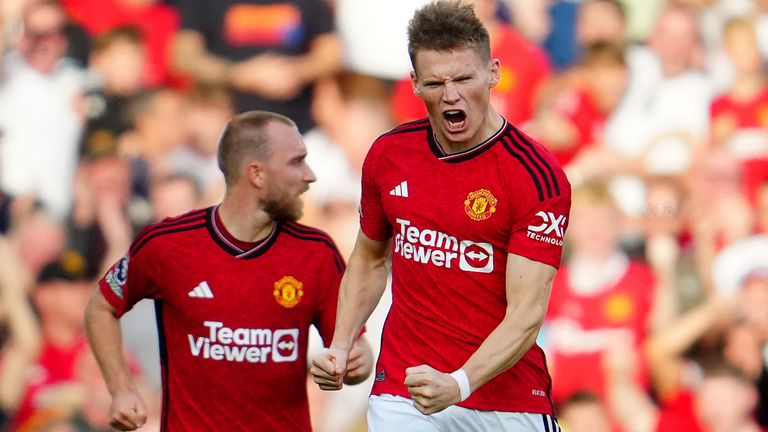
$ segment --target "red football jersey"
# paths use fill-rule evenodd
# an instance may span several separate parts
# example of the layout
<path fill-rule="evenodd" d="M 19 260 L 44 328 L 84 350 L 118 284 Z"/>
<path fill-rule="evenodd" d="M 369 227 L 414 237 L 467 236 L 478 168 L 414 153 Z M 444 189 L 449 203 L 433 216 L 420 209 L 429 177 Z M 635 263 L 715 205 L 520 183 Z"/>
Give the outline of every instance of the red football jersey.
<path fill-rule="evenodd" d="M 370 149 L 363 166 L 362 181 L 361 229 L 368 237 L 381 241 L 392 237 L 392 304 L 384 329 L 373 394 L 390 394 L 410 397 L 404 382 L 406 367 L 427 364 L 442 372 L 451 372 L 462 366 L 504 317 L 506 305 L 505 276 L 507 252 L 558 267 L 570 204 L 570 186 L 551 153 L 507 122 L 488 140 L 466 151 L 447 155 L 435 140 L 429 122 L 425 119 L 401 126 L 379 138 Z M 475 409 L 554 414 L 549 394 L 551 384 L 543 351 L 535 345 L 512 367 L 475 391 L 461 406 Z"/>
<path fill-rule="evenodd" d="M 315 324 L 325 342 L 330 342 L 334 330 L 338 285 L 345 265 L 332 240 L 323 232 L 292 222 L 277 223 L 269 237 L 245 251 L 227 235 L 217 218 L 217 207 L 196 211 L 149 226 L 135 240 L 128 254 L 114 265 L 100 282 L 101 292 L 121 316 L 143 297 L 155 299 L 160 336 L 163 383 L 162 431 L 255 430 L 286 431 L 311 431 L 306 391 L 308 326 Z"/>
<path fill-rule="evenodd" d="M 713 121 L 721 117 L 730 117 L 733 121 L 736 128 L 740 129 L 764 127 L 768 125 L 768 85 L 752 98 L 747 100 L 738 100 L 731 95 L 726 93 L 716 98 L 712 103 L 710 109 L 710 114 Z"/>
<path fill-rule="evenodd" d="M 573 289 L 569 281 L 569 269 L 566 265 L 558 272 L 553 282 L 552 295 L 547 314 L 548 332 L 548 351 L 554 363 L 552 373 L 554 382 L 553 395 L 558 402 L 581 390 L 587 390 L 601 396 L 605 395 L 605 373 L 602 363 L 602 358 L 610 343 L 618 337 L 631 336 L 634 345 L 639 351 L 647 335 L 647 323 L 651 309 L 656 284 L 652 271 L 647 265 L 630 261 L 619 278 L 593 295 L 580 294 Z M 647 388 L 648 380 L 644 364 L 638 369 L 637 385 Z"/>

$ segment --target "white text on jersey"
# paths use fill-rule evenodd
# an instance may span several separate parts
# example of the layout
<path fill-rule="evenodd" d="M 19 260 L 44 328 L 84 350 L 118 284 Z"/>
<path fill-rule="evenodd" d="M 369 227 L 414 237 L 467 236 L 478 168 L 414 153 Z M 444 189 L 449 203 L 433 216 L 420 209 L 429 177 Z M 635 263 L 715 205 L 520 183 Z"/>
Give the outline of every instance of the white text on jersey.
<path fill-rule="evenodd" d="M 397 218 L 396 221 L 400 228 L 394 239 L 394 252 L 406 259 L 425 264 L 431 264 L 438 267 L 450 268 L 455 267 L 455 262 L 458 258 L 460 270 L 482 273 L 490 273 L 493 269 L 493 249 L 490 243 L 477 243 L 467 240 L 459 241 L 456 237 L 446 233 L 431 229 L 421 229 L 412 225 L 410 220 Z"/>
<path fill-rule="evenodd" d="M 282 329 L 232 328 L 225 326 L 223 322 L 213 321 L 204 321 L 203 326 L 207 328 L 207 336 L 196 336 L 192 334 L 188 334 L 190 349 L 193 356 L 211 360 L 220 361 L 258 363 L 265 363 L 270 360 L 276 363 L 297 361 L 299 349 L 299 329 Z"/>

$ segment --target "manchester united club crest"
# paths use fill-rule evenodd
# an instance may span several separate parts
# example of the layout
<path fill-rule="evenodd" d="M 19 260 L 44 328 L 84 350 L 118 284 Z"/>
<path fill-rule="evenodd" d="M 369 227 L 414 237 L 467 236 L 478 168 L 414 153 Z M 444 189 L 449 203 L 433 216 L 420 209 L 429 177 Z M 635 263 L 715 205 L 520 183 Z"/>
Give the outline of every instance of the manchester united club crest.
<path fill-rule="evenodd" d="M 498 200 L 488 189 L 481 189 L 476 191 L 469 193 L 467 198 L 464 202 L 464 209 L 467 215 L 472 219 L 476 221 L 482 221 L 490 218 L 495 213 Z"/>
<path fill-rule="evenodd" d="M 282 306 L 286 308 L 292 308 L 298 304 L 303 296 L 303 283 L 291 276 L 284 276 L 274 284 L 275 289 L 274 289 L 273 294 L 277 302 Z"/>

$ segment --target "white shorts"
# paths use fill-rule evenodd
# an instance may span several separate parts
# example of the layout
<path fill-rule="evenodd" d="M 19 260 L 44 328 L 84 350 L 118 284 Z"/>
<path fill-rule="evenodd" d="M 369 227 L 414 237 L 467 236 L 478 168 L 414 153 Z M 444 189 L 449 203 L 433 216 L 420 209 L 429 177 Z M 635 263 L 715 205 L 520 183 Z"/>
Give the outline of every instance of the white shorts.
<path fill-rule="evenodd" d="M 548 415 L 540 414 L 474 410 L 457 406 L 451 406 L 441 412 L 430 415 L 424 415 L 415 408 L 411 399 L 398 396 L 386 395 L 375 395 L 370 397 L 367 417 L 369 432 L 527 432 L 562 432 L 555 419 Z"/>

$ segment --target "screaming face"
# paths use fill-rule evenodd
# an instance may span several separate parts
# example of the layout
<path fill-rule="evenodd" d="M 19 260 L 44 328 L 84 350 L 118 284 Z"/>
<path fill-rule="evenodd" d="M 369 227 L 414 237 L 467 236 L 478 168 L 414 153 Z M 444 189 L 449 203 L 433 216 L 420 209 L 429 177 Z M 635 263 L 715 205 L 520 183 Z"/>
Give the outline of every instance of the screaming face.
<path fill-rule="evenodd" d="M 461 151 L 478 144 L 496 132 L 502 121 L 490 105 L 490 90 L 499 82 L 499 63 L 497 59 L 487 60 L 476 50 L 471 47 L 463 47 L 447 51 L 423 50 L 417 53 L 415 61 L 415 70 L 411 75 L 414 92 L 424 101 L 433 128 L 438 141 L 452 151 Z"/>

